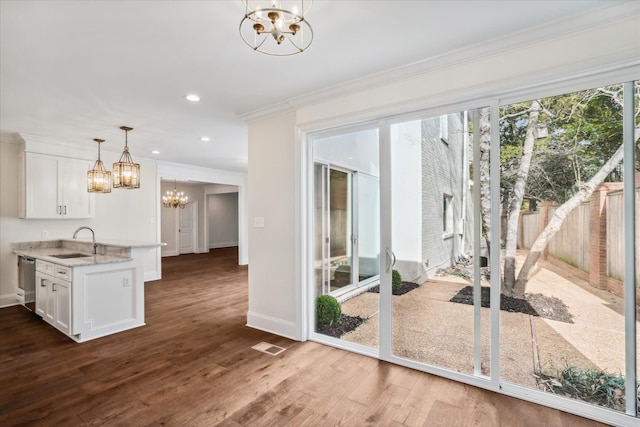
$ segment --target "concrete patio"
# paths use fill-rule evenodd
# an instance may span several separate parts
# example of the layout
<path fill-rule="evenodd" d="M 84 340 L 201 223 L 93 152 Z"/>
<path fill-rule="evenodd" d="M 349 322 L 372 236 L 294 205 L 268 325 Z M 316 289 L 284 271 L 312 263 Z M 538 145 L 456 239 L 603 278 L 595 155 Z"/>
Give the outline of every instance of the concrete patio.
<path fill-rule="evenodd" d="M 537 293 L 560 298 L 568 307 L 575 323 L 567 323 L 524 314 L 500 311 L 501 376 L 503 380 L 534 388 L 537 386 L 534 374 L 537 364 L 544 374 L 554 374 L 557 368 L 563 368 L 566 364 L 583 368 L 597 368 L 613 373 L 624 373 L 624 332 L 623 299 L 611 293 L 593 288 L 583 280 L 546 261 L 540 261 L 527 288 L 527 293 Z M 435 277 L 407 294 L 393 297 L 393 354 L 402 357 L 469 374 L 473 374 L 473 306 L 448 302 L 456 293 L 471 282 L 460 277 L 448 275 Z M 341 339 L 373 347 L 378 346 L 378 294 L 367 292 L 342 303 L 343 314 L 370 319 L 355 330 L 344 335 Z M 489 308 L 481 308 L 482 347 L 482 373 L 489 376 Z M 527 253 L 518 253 L 518 260 L 520 265 Z"/>

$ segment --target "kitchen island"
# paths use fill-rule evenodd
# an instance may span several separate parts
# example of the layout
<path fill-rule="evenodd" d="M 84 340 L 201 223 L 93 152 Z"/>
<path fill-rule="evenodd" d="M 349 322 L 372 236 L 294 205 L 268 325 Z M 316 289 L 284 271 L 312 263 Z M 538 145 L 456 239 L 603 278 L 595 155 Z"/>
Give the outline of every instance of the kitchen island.
<path fill-rule="evenodd" d="M 71 239 L 57 239 L 44 241 L 12 243 L 12 250 L 17 255 L 35 259 L 35 295 L 24 295 L 24 300 L 35 299 L 35 314 L 76 342 L 82 342 L 144 325 L 144 259 L 146 250 L 162 245 L 156 243 L 109 240 L 91 241 Z"/>

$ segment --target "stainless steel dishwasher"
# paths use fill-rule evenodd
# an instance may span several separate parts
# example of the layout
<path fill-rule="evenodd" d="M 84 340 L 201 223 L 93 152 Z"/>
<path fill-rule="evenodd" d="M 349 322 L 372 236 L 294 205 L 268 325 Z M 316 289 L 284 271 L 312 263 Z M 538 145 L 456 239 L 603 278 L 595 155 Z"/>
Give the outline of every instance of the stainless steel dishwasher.
<path fill-rule="evenodd" d="M 19 270 L 18 281 L 17 300 L 24 306 L 31 311 L 35 313 L 35 272 L 36 270 L 35 259 L 24 256 L 18 256 L 18 266 Z"/>

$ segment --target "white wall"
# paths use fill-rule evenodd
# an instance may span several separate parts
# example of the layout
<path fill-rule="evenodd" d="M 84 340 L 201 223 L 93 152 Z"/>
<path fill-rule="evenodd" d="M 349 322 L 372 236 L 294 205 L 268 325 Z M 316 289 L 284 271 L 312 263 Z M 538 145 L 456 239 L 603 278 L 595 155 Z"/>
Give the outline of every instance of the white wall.
<path fill-rule="evenodd" d="M 295 131 L 295 113 L 291 112 L 251 123 L 249 127 L 249 170 L 248 179 L 249 255 L 251 262 L 249 269 L 249 310 L 247 318 L 247 325 L 260 329 L 272 331 L 284 336 L 295 337 L 300 335 L 296 328 L 296 287 L 301 285 L 296 281 L 295 226 L 295 155 L 296 136 Z M 254 227 L 256 218 L 264 218 L 264 227 Z"/>
<path fill-rule="evenodd" d="M 584 23 L 563 22 L 562 28 L 541 28 L 537 42 L 525 44 L 516 36 L 503 39 L 488 45 L 480 45 L 420 64 L 410 66 L 406 73 L 395 70 L 390 74 L 392 81 L 383 81 L 380 75 L 339 88 L 341 92 L 328 90 L 307 100 L 299 99 L 288 103 L 297 109 L 280 115 L 253 117 L 249 123 L 249 215 L 251 224 L 256 216 L 265 217 L 265 228 L 250 228 L 249 308 L 248 325 L 283 335 L 302 339 L 306 336 L 303 327 L 305 320 L 303 287 L 307 286 L 300 248 L 304 246 L 304 236 L 294 237 L 301 232 L 306 195 L 303 191 L 306 167 L 303 158 L 307 148 L 303 138 L 296 138 L 298 130 L 312 131 L 429 108 L 433 108 L 432 114 L 455 111 L 459 102 L 462 107 L 472 107 L 491 99 L 530 99 L 531 93 L 541 96 L 539 87 L 544 86 L 546 95 L 572 91 L 592 84 L 615 83 L 638 75 L 640 19 L 637 13 L 621 14 L 611 17 L 583 17 Z"/>
<path fill-rule="evenodd" d="M 391 186 L 393 200 L 392 213 L 392 240 L 393 250 L 397 260 L 396 268 L 401 274 L 404 280 L 415 280 L 422 272 L 415 267 L 422 264 L 422 240 L 415 236 L 422 236 L 422 166 L 421 139 L 422 135 L 421 124 L 419 120 L 408 121 L 391 126 L 391 146 L 392 150 L 391 167 L 393 172 Z"/>
<path fill-rule="evenodd" d="M 209 227 L 209 248 L 216 248 L 238 246 L 238 192 L 230 192 L 232 193 L 211 194 L 207 196 L 207 203 L 208 209 L 207 216 Z"/>

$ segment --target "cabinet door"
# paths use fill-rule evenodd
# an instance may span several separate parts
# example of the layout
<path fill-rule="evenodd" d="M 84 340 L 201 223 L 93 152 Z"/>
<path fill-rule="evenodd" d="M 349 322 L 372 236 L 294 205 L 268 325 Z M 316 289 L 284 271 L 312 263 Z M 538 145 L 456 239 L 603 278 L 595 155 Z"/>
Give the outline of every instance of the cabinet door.
<path fill-rule="evenodd" d="M 62 332 L 68 335 L 70 334 L 71 314 L 71 291 L 70 282 L 61 280 L 57 280 L 54 287 L 55 311 L 55 317 L 54 326 Z"/>
<path fill-rule="evenodd" d="M 91 162 L 85 160 L 73 159 L 64 159 L 60 164 L 61 192 L 61 204 L 63 207 L 63 218 L 89 218 L 95 216 L 94 209 L 94 195 L 87 192 L 87 172 L 92 166 Z"/>
<path fill-rule="evenodd" d="M 42 316 L 45 321 L 55 326 L 55 294 L 54 290 L 55 284 L 51 279 L 45 277 L 45 285 L 46 293 L 44 297 L 44 315 Z"/>
<path fill-rule="evenodd" d="M 58 200 L 58 195 L 60 187 L 60 183 L 58 175 L 58 165 L 59 159 L 54 156 L 45 155 L 33 153 L 27 153 L 25 161 L 25 218 L 57 218 L 61 217 L 62 204 Z"/>
<path fill-rule="evenodd" d="M 46 302 L 48 290 L 48 286 L 51 286 L 47 282 L 47 277 L 37 272 L 36 273 L 36 299 L 35 310 L 36 314 L 45 319 L 46 307 Z"/>

